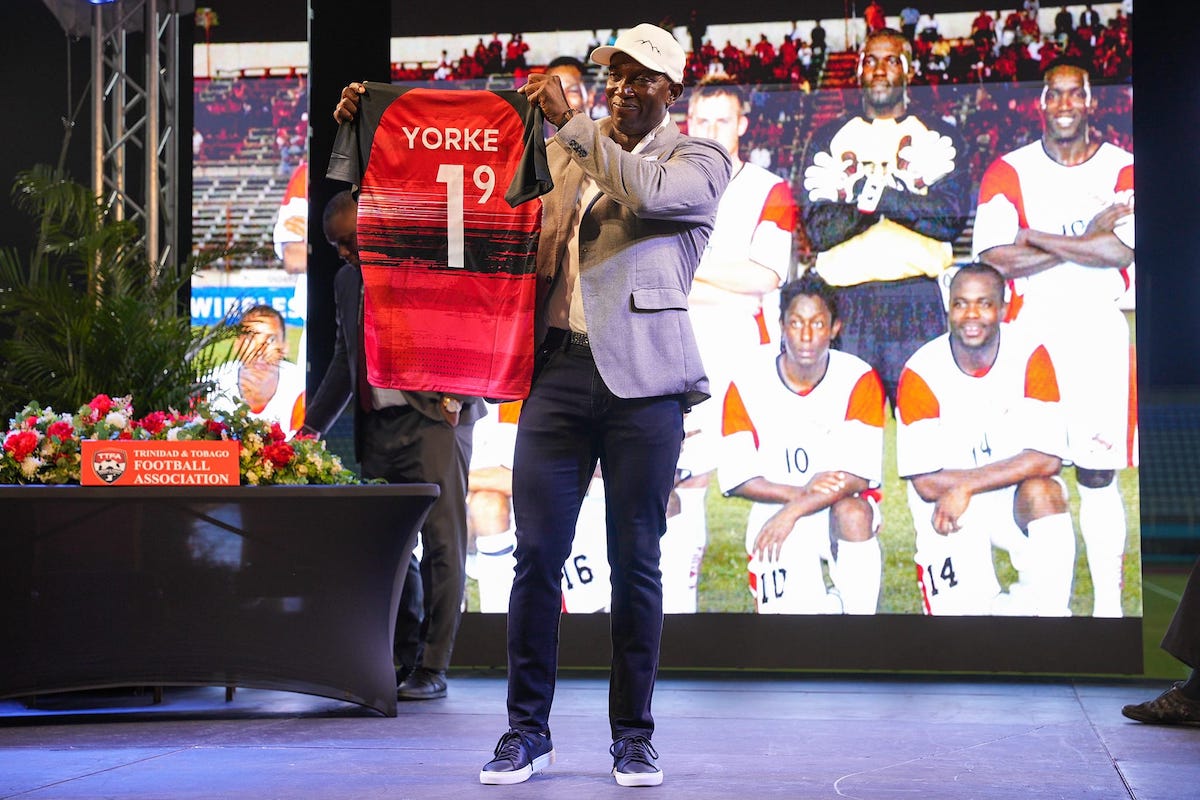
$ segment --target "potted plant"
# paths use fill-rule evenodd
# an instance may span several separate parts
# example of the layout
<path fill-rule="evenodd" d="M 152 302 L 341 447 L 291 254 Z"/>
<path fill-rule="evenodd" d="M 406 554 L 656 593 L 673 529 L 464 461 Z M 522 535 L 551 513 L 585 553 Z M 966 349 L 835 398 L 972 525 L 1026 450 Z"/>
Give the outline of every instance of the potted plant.
<path fill-rule="evenodd" d="M 206 394 L 205 377 L 218 362 L 221 349 L 213 346 L 236 335 L 238 327 L 227 320 L 212 327 L 192 328 L 185 291 L 198 262 L 175 268 L 154 262 L 146 252 L 143 234 L 133 221 L 114 218 L 88 188 L 70 179 L 62 170 L 40 165 L 19 174 L 12 190 L 16 207 L 32 215 L 39 239 L 26 259 L 11 248 L 0 249 L 0 413 L 5 419 L 32 399 L 58 409 L 77 409 L 101 391 L 117 396 L 135 394 L 142 409 L 186 409 L 192 399 Z"/>

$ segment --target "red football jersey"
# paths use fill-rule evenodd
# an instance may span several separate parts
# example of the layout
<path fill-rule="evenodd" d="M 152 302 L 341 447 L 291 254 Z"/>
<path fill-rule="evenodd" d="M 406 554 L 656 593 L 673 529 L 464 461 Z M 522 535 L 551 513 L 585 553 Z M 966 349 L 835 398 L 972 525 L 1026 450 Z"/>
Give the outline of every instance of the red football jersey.
<path fill-rule="evenodd" d="M 516 91 L 450 90 L 400 87 L 368 82 L 355 122 L 340 125 L 326 176 L 359 186 L 358 242 L 364 285 L 364 348 L 369 383 L 382 388 L 436 391 L 505 400 L 524 398 L 528 394 L 533 362 L 533 318 L 536 288 L 535 258 L 541 223 L 541 196 L 551 189 L 540 112 Z"/>

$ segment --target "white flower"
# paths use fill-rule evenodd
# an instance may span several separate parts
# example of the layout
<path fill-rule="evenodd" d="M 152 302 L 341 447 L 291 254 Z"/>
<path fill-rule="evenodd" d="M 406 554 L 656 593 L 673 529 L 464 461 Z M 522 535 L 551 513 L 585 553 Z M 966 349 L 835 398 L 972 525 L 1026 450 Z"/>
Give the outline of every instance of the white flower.
<path fill-rule="evenodd" d="M 252 485 L 257 485 L 259 480 L 258 473 L 252 470 L 248 470 L 245 475 L 247 482 Z"/>
<path fill-rule="evenodd" d="M 178 441 L 181 428 L 177 427 L 173 427 L 168 430 L 165 438 L 169 441 Z"/>
<path fill-rule="evenodd" d="M 25 478 L 30 479 L 34 478 L 43 462 L 34 456 L 30 455 L 23 460 L 20 465 L 21 472 Z"/>
<path fill-rule="evenodd" d="M 105 416 L 105 423 L 120 430 L 125 428 L 127 424 L 127 418 L 121 413 L 116 411 L 112 411 Z"/>

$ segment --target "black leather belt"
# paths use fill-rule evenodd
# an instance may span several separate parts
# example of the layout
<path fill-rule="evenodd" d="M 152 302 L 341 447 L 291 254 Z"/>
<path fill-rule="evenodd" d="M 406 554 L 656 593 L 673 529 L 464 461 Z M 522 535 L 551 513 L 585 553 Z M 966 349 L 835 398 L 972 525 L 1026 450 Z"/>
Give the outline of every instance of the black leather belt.
<path fill-rule="evenodd" d="M 579 332 L 556 328 L 550 328 L 547 338 L 547 343 L 554 347 L 564 349 L 572 348 L 590 351 L 590 342 L 587 334 Z"/>

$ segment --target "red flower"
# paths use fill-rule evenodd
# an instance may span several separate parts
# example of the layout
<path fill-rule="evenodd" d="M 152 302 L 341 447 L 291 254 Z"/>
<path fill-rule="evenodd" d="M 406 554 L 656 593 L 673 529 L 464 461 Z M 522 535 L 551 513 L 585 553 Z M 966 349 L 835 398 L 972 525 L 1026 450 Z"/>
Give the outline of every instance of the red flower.
<path fill-rule="evenodd" d="M 272 442 L 282 442 L 287 438 L 285 433 L 282 429 L 278 422 L 272 422 L 271 427 L 270 434 Z"/>
<path fill-rule="evenodd" d="M 163 428 L 166 422 L 167 418 L 165 413 L 161 411 L 155 411 L 146 415 L 139 423 L 142 428 L 152 435 L 158 434 Z"/>
<path fill-rule="evenodd" d="M 93 416 L 98 417 L 103 416 L 108 414 L 112 407 L 112 399 L 107 395 L 103 394 L 99 394 L 91 400 L 88 405 L 93 411 Z"/>
<path fill-rule="evenodd" d="M 221 435 L 222 434 L 229 430 L 228 426 L 223 422 L 216 420 L 210 419 L 206 421 L 206 430 L 210 433 Z"/>
<path fill-rule="evenodd" d="M 282 442 L 276 442 L 264 447 L 262 451 L 263 457 L 268 460 L 278 469 L 286 467 L 294 455 L 294 450 L 289 444 Z"/>
<path fill-rule="evenodd" d="M 47 436 L 57 438 L 60 442 L 64 442 L 73 437 L 74 433 L 74 428 L 70 422 L 60 420 L 50 424 L 47 429 Z"/>
<path fill-rule="evenodd" d="M 4 449 L 11 454 L 15 461 L 20 462 L 29 456 L 37 447 L 38 437 L 34 431 L 19 431 L 9 435 L 4 442 Z"/>
<path fill-rule="evenodd" d="M 30 430 L 35 429 L 39 417 L 34 416 L 30 416 L 26 418 L 23 428 Z"/>

